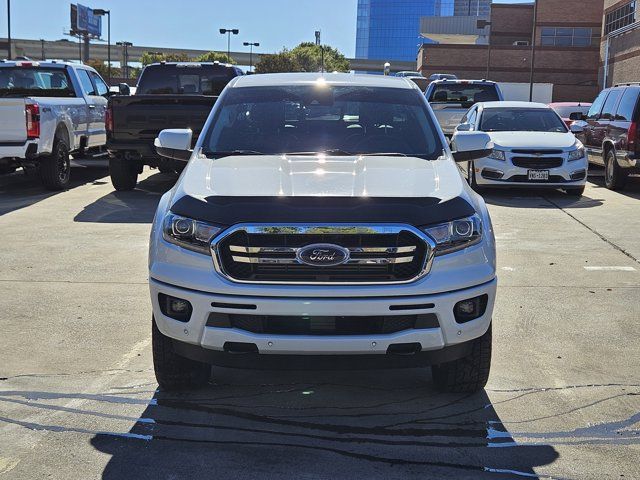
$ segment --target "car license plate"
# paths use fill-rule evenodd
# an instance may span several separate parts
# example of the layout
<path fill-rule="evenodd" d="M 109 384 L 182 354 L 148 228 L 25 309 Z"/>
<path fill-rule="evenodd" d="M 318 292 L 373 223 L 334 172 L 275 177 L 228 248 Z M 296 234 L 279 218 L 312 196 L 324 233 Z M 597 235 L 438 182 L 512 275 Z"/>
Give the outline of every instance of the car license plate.
<path fill-rule="evenodd" d="M 549 171 L 547 170 L 528 170 L 528 179 L 531 180 L 549 180 Z"/>

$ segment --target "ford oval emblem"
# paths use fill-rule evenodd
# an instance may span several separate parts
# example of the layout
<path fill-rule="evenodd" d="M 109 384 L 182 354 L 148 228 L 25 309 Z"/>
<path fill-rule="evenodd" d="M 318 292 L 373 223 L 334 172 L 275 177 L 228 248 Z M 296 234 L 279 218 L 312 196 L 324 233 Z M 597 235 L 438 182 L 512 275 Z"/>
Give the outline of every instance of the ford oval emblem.
<path fill-rule="evenodd" d="M 322 267 L 327 267 L 340 265 L 348 262 L 350 255 L 349 250 L 341 246 L 330 244 L 312 244 L 299 249 L 296 256 L 298 262 L 311 266 Z"/>

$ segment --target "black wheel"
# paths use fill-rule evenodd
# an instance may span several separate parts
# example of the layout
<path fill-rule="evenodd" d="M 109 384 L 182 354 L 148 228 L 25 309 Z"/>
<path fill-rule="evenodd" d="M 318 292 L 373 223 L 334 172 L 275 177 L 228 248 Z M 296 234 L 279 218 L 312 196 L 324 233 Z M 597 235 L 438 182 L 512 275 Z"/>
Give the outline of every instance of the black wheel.
<path fill-rule="evenodd" d="M 585 189 L 585 185 L 578 187 L 566 188 L 564 189 L 567 195 L 578 197 L 581 197 L 584 193 Z"/>
<path fill-rule="evenodd" d="M 473 393 L 483 388 L 486 384 L 489 377 L 491 361 L 492 339 L 492 328 L 490 326 L 487 332 L 481 337 L 473 341 L 472 351 L 470 355 L 457 360 L 432 367 L 432 374 L 434 383 L 437 388 L 443 392 L 458 393 Z"/>
<path fill-rule="evenodd" d="M 625 187 L 628 174 L 618 165 L 614 150 L 610 149 L 607 153 L 605 159 L 605 186 L 611 190 L 619 190 Z"/>
<path fill-rule="evenodd" d="M 171 391 L 197 388 L 205 385 L 209 379 L 211 370 L 211 365 L 195 361 L 182 357 L 176 354 L 173 349 L 173 341 L 161 333 L 156 325 L 155 319 L 152 319 L 152 349 L 155 375 L 160 388 L 165 391 Z"/>
<path fill-rule="evenodd" d="M 40 176 L 42 183 L 47 189 L 57 191 L 65 189 L 68 185 L 70 180 L 70 164 L 69 147 L 62 135 L 56 135 L 51 154 L 41 158 L 39 168 Z"/>
<path fill-rule="evenodd" d="M 109 168 L 111 180 L 114 187 L 117 191 L 126 191 L 133 190 L 137 184 L 138 172 L 139 167 L 136 161 L 132 160 L 128 160 L 120 156 L 115 156 L 109 158 Z"/>

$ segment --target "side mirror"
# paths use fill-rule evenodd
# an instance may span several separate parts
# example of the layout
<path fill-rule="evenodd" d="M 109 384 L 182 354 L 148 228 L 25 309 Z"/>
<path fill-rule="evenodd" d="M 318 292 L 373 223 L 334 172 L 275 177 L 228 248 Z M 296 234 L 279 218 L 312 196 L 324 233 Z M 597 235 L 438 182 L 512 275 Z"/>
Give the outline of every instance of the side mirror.
<path fill-rule="evenodd" d="M 462 123 L 457 126 L 455 130 L 461 132 L 466 132 L 471 131 L 471 125 L 468 123 Z"/>
<path fill-rule="evenodd" d="M 493 143 L 489 135 L 483 132 L 466 132 L 462 131 L 455 133 L 452 139 L 452 143 L 453 157 L 456 162 L 461 162 L 470 161 L 481 158 L 486 157 L 491 154 L 493 147 Z"/>
<path fill-rule="evenodd" d="M 573 121 L 584 120 L 585 118 L 584 114 L 581 112 L 572 112 L 569 117 L 569 119 Z"/>
<path fill-rule="evenodd" d="M 188 161 L 192 155 L 191 145 L 193 133 L 191 129 L 165 129 L 160 132 L 154 142 L 157 154 L 163 157 L 179 160 Z"/>
<path fill-rule="evenodd" d="M 584 132 L 584 129 L 582 125 L 576 123 L 572 123 L 570 126 L 570 131 L 574 134 L 580 134 Z"/>
<path fill-rule="evenodd" d="M 128 84 L 124 83 L 119 83 L 118 86 L 119 94 L 122 95 L 130 95 L 130 88 Z"/>

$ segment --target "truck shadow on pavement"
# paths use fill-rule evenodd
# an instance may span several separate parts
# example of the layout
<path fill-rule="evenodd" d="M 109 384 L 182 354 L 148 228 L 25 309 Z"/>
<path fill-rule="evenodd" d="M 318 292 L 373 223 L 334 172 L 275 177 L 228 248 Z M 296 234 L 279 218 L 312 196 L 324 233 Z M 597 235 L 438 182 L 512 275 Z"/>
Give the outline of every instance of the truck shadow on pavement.
<path fill-rule="evenodd" d="M 487 204 L 513 208 L 528 208 L 549 209 L 564 208 L 570 209 L 581 208 L 579 209 L 598 207 L 604 204 L 602 199 L 594 199 L 584 195 L 580 197 L 572 197 L 558 190 L 515 188 L 511 189 L 489 189 L 481 193 Z"/>
<path fill-rule="evenodd" d="M 518 445 L 502 423 L 486 393 L 446 395 L 435 392 L 424 369 L 350 372 L 274 372 L 235 370 L 218 368 L 212 384 L 203 390 L 173 394 L 157 392 L 128 434 L 102 433 L 94 436 L 90 443 L 98 450 L 112 456 L 101 477 L 107 480 L 127 478 L 144 479 L 229 478 L 381 479 L 398 478 L 454 478 L 459 479 L 537 477 L 533 468 L 552 464 L 558 457 L 557 451 L 547 444 Z"/>
<path fill-rule="evenodd" d="M 14 173 L 0 176 L 0 216 L 13 211 L 28 207 L 65 191 L 49 191 L 42 186 L 38 174 L 27 175 L 20 169 Z M 109 173 L 105 163 L 98 161 L 84 161 L 78 162 L 72 161 L 70 184 L 67 190 L 73 189 L 86 184 L 97 182 L 104 177 L 108 177 Z"/>
<path fill-rule="evenodd" d="M 114 191 L 90 204 L 84 207 L 82 211 L 74 218 L 74 222 L 115 223 L 152 223 L 157 205 L 162 195 L 173 187 L 177 179 L 177 175 L 157 173 L 139 182 L 135 190 L 122 192 Z"/>

